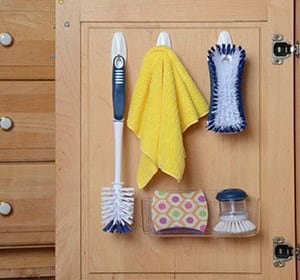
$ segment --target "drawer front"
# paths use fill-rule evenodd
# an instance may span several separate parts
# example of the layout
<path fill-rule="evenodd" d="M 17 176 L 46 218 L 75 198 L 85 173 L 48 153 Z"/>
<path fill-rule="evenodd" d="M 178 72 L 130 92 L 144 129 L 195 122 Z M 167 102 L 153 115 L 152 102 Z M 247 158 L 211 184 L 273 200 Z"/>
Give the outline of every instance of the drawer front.
<path fill-rule="evenodd" d="M 12 44 L 8 46 L 0 45 L 0 79 L 54 79 L 54 65 L 55 61 L 54 52 L 54 44 L 55 27 L 54 23 L 55 17 L 54 10 L 55 4 L 55 0 L 0 0 L 0 33 L 9 33 L 12 37 Z"/>
<path fill-rule="evenodd" d="M 55 220 L 55 165 L 52 163 L 48 164 L 0 164 L 0 245 L 9 245 L 32 244 L 50 244 L 54 242 L 54 234 Z M 11 208 L 10 214 L 3 215 L 1 206 L 6 202 Z M 28 233 L 32 233 L 31 237 Z M 40 235 L 35 233 L 42 233 Z"/>
<path fill-rule="evenodd" d="M 42 248 L 40 249 L 31 249 L 9 250 L 0 250 L 0 279 L 32 279 L 54 280 L 54 278 L 43 278 L 55 275 L 55 255 L 54 248 Z"/>
<path fill-rule="evenodd" d="M 54 160 L 55 132 L 55 86 L 53 81 L 14 81 L 13 83 L 9 81 L 0 81 L 0 117 L 7 117 L 11 119 L 13 124 L 12 128 L 8 130 L 0 129 L 0 161 L 23 161 Z"/>

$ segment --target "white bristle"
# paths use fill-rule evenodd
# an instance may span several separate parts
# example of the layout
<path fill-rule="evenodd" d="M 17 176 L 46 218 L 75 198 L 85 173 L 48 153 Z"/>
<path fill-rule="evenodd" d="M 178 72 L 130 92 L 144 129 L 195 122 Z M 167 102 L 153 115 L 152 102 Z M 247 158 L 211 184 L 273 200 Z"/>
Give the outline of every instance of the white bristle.
<path fill-rule="evenodd" d="M 104 226 L 113 220 L 115 221 L 119 221 L 123 224 L 126 223 L 131 225 L 133 221 L 134 207 L 134 188 L 129 188 L 123 187 L 119 184 L 115 184 L 111 187 L 103 187 L 101 191 L 102 191 L 102 222 Z"/>
<path fill-rule="evenodd" d="M 227 221 L 221 220 L 214 226 L 213 230 L 218 233 L 235 234 L 241 234 L 254 231 L 256 228 L 255 224 L 248 219 L 240 220 L 238 220 L 234 219 L 230 221 L 229 219 L 225 220 Z"/>
<path fill-rule="evenodd" d="M 216 114 L 215 119 L 215 125 L 219 127 L 224 127 L 233 125 L 239 129 L 239 127 L 243 122 L 239 110 L 239 104 L 236 95 L 236 85 L 238 74 L 238 65 L 240 61 L 239 59 L 240 53 L 237 51 L 231 55 L 231 63 L 224 63 L 222 55 L 215 55 L 214 59 L 217 66 L 216 70 L 218 78 L 219 88 L 218 86 L 219 91 L 217 107 L 214 113 Z"/>

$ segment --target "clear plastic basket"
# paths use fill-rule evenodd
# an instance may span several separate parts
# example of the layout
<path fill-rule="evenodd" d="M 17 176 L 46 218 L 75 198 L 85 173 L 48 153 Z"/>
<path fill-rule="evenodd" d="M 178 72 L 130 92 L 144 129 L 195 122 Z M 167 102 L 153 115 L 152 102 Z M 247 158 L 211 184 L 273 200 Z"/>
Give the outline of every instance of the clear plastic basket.
<path fill-rule="evenodd" d="M 152 220 L 151 215 L 151 198 L 142 200 L 142 210 L 143 230 L 145 234 L 155 237 L 236 237 L 252 237 L 258 235 L 260 228 L 260 200 L 257 198 L 247 198 L 247 204 L 248 218 L 256 225 L 256 229 L 250 232 L 240 233 L 218 233 L 213 230 L 214 225 L 218 224 L 219 218 L 219 202 L 215 198 L 217 191 L 208 190 L 210 191 L 204 191 L 207 199 L 209 215 L 208 216 L 208 224 L 206 229 L 204 233 L 196 232 L 187 232 L 187 230 L 182 229 L 176 229 L 175 233 L 166 232 L 168 233 L 155 231 Z"/>

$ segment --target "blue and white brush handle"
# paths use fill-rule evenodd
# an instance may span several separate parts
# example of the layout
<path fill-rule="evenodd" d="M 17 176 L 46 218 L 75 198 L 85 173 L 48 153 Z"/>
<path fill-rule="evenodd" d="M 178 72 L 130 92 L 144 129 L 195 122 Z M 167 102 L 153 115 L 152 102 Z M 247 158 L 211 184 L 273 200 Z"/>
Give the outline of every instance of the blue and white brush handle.
<path fill-rule="evenodd" d="M 121 172 L 122 168 L 122 145 L 123 133 L 124 119 L 125 97 L 125 92 L 126 88 L 125 81 L 125 60 L 123 56 L 119 55 L 116 55 L 113 60 L 112 83 L 112 89 L 113 109 L 114 131 L 115 163 L 115 171 L 114 184 L 122 186 L 121 176 L 122 176 Z"/>

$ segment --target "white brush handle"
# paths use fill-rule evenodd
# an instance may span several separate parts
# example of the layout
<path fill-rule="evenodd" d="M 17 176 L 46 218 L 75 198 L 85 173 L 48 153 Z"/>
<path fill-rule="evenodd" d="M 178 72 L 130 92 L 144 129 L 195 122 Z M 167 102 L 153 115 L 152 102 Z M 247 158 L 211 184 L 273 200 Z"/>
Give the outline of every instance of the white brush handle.
<path fill-rule="evenodd" d="M 122 147 L 123 131 L 124 121 L 116 121 L 115 119 L 114 124 L 114 149 L 115 147 L 114 156 L 115 157 L 114 160 L 115 167 L 114 182 L 116 184 L 121 184 L 122 168 Z"/>

